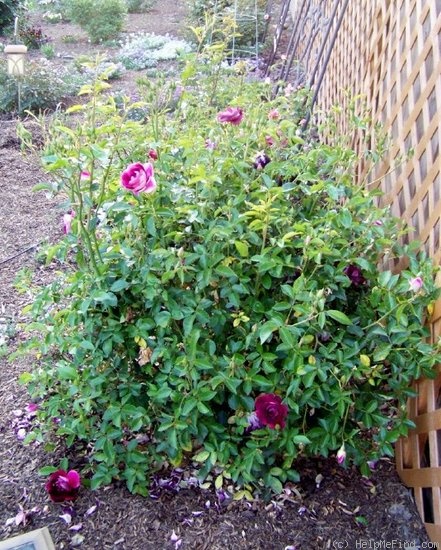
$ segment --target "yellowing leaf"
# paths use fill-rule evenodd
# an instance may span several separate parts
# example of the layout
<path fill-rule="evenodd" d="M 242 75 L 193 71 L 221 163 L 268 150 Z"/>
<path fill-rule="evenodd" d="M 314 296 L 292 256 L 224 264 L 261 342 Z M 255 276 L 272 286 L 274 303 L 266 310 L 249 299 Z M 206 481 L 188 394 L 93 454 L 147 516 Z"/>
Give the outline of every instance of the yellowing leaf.
<path fill-rule="evenodd" d="M 193 460 L 196 462 L 201 462 L 201 463 L 206 461 L 210 455 L 210 453 L 209 452 L 204 450 L 200 452 L 193 457 Z"/>
<path fill-rule="evenodd" d="M 249 491 L 244 489 L 236 492 L 233 497 L 233 500 L 243 500 L 244 498 L 249 501 L 253 501 L 254 499 L 252 495 Z"/>
<path fill-rule="evenodd" d="M 74 105 L 65 110 L 67 114 L 73 113 L 84 110 L 84 105 Z"/>
<path fill-rule="evenodd" d="M 249 248 L 247 244 L 241 241 L 237 241 L 237 239 L 234 243 L 236 248 L 239 253 L 241 257 L 248 257 L 249 253 Z"/>
<path fill-rule="evenodd" d="M 147 347 L 147 343 L 146 342 L 143 338 L 139 336 L 135 336 L 134 338 L 135 342 L 139 345 L 140 348 L 145 348 Z"/>
<path fill-rule="evenodd" d="M 371 363 L 370 359 L 367 355 L 361 354 L 360 357 L 360 361 L 362 365 L 362 366 L 366 367 L 370 367 Z"/>
<path fill-rule="evenodd" d="M 215 487 L 218 491 L 219 490 L 222 488 L 223 482 L 223 475 L 221 474 L 217 476 L 215 480 Z"/>

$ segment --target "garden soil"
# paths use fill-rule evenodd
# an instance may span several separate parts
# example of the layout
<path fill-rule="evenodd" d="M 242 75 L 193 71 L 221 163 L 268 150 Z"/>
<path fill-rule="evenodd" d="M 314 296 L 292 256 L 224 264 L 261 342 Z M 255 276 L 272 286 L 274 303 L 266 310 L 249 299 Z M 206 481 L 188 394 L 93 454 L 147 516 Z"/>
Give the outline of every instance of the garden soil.
<path fill-rule="evenodd" d="M 400 483 L 392 459 L 381 460 L 369 479 L 362 477 L 355 468 L 341 468 L 335 458 L 300 461 L 297 466 L 302 478 L 298 484 L 287 486 L 283 494 L 270 500 L 240 501 L 228 499 L 221 504 L 213 491 L 185 487 L 178 491 L 161 490 L 156 500 L 132 495 L 118 482 L 93 492 L 82 487 L 78 499 L 71 508 L 50 502 L 44 487 L 45 480 L 37 471 L 45 465 L 57 465 L 64 454 L 61 448 L 49 454 L 39 445 L 24 446 L 20 439 L 20 429 L 29 429 L 25 409 L 29 400 L 25 388 L 18 383 L 19 374 L 32 368 L 32 360 L 28 358 L 9 359 L 6 354 L 0 355 L 0 540 L 45 526 L 49 528 L 57 550 L 76 548 L 89 549 L 160 550 L 164 549 L 221 550 L 312 550 L 334 548 L 418 548 L 428 540 L 409 490 Z M 38 254 L 44 243 L 54 242 L 62 236 L 60 219 L 63 212 L 57 202 L 40 192 L 33 192 L 32 187 L 46 177 L 41 171 L 38 154 L 21 152 L 14 120 L 0 120 L 0 339 L 8 339 L 8 354 L 26 337 L 21 326 L 25 319 L 21 310 L 33 300 L 28 284 L 43 286 L 55 278 L 62 265 L 44 266 Z M 185 32 L 185 3 L 169 0 L 158 0 L 150 13 L 130 16 L 128 29 L 183 36 Z M 61 62 L 81 53 L 92 53 L 98 51 L 76 27 L 65 24 L 43 25 L 44 30 L 51 38 Z M 115 85 L 129 90 L 134 87 L 133 75 L 127 74 L 122 81 L 117 81 Z M 81 455 L 70 452 L 70 468 L 81 467 Z M 67 43 L 65 36 L 75 36 L 75 43 Z M 23 273 L 18 284 L 13 284 L 19 272 Z"/>

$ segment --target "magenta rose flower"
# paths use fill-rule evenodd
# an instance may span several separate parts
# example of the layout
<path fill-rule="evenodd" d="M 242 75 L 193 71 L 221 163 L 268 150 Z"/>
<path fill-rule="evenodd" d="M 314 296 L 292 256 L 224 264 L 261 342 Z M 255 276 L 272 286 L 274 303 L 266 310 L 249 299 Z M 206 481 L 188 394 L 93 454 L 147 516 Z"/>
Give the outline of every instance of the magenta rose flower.
<path fill-rule="evenodd" d="M 154 192 L 157 186 L 154 176 L 154 170 L 152 164 L 150 163 L 143 164 L 138 162 L 129 165 L 121 174 L 121 185 L 128 190 L 132 191 L 136 196 L 141 192 L 149 193 Z"/>
<path fill-rule="evenodd" d="M 260 394 L 255 401 L 255 410 L 257 418 L 263 426 L 267 426 L 272 429 L 275 429 L 278 424 L 282 430 L 285 426 L 285 422 L 288 412 L 288 407 L 282 403 L 282 400 L 280 396 L 273 394 Z"/>
<path fill-rule="evenodd" d="M 57 470 L 50 475 L 45 485 L 45 487 L 50 497 L 53 502 L 58 502 L 73 501 L 77 498 L 80 485 L 80 476 L 74 469 L 67 472 L 64 470 Z"/>
<path fill-rule="evenodd" d="M 236 107 L 229 107 L 224 110 L 218 113 L 217 118 L 219 122 L 228 123 L 235 125 L 239 125 L 243 118 L 243 109 Z"/>
<path fill-rule="evenodd" d="M 149 158 L 151 158 L 153 160 L 157 160 L 158 158 L 158 154 L 156 150 L 154 149 L 150 149 L 148 153 Z"/>

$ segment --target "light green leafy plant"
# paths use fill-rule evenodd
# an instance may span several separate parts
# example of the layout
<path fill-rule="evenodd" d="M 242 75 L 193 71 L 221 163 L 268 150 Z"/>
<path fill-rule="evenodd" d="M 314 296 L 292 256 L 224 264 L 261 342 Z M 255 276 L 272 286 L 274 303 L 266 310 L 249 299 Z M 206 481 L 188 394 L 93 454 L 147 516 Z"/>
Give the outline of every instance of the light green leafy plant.
<path fill-rule="evenodd" d="M 184 41 L 166 36 L 144 33 L 137 33 L 129 36 L 122 44 L 120 50 L 117 55 L 117 59 L 128 69 L 140 70 L 153 67 L 157 65 L 158 61 L 162 61 L 175 59 L 179 56 L 190 51 L 190 45 Z"/>
<path fill-rule="evenodd" d="M 279 492 L 284 482 L 298 480 L 295 462 L 299 456 L 337 454 L 338 461 L 349 460 L 368 473 L 368 461 L 393 453 L 393 443 L 411 427 L 405 408 L 413 378 L 432 374 L 441 357 L 439 346 L 427 343 L 426 314 L 439 293 L 433 281 L 434 267 L 413 245 L 401 246 L 402 225 L 374 203 L 377 196 L 353 180 L 358 157 L 336 134 L 331 145 L 311 139 L 300 130 L 307 92 L 280 88 L 279 96 L 272 98 L 271 84 L 248 79 L 245 72 L 208 66 L 206 53 L 189 60 L 171 108 L 168 101 L 152 101 L 153 83 L 141 102 L 120 104 L 100 93 L 107 86 L 99 79 L 81 91 L 90 94 L 90 102 L 70 108 L 76 119 L 60 118 L 50 127 L 43 163 L 52 181 L 38 186 L 66 196 L 64 222 L 66 238 L 48 250 L 47 261 L 65 262 L 56 280 L 38 293 L 28 311 L 35 318 L 28 328 L 38 335 L 27 346 L 39 354 L 32 371 L 22 377 L 38 404 L 40 427 L 28 439 L 62 438 L 69 447 L 80 442 L 88 449 L 92 488 L 123 478 L 131 491 L 147 495 L 150 474 L 165 464 L 199 463 L 202 478 L 218 467 L 237 484 L 252 483 Z M 380 269 L 381 261 L 407 257 L 409 267 L 400 273 Z M 130 120 L 130 112 L 142 108 L 148 113 L 142 121 Z"/>
<path fill-rule="evenodd" d="M 142 13 L 150 11 L 153 7 L 155 3 L 155 0 L 126 0 L 127 8 L 129 13 Z"/>

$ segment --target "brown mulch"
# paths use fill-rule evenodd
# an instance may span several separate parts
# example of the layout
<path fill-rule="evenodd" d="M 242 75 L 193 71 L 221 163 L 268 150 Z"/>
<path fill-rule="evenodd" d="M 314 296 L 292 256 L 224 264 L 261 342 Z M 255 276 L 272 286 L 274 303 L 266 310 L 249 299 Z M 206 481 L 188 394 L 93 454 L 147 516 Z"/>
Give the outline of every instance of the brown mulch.
<path fill-rule="evenodd" d="M 390 460 L 381 460 L 370 479 L 363 478 L 354 468 L 344 469 L 337 465 L 335 458 L 302 461 L 297 465 L 301 475 L 301 483 L 286 488 L 284 493 L 268 502 L 227 501 L 220 503 L 213 491 L 198 489 L 182 489 L 178 492 L 163 491 L 158 500 L 131 495 L 119 482 L 93 492 L 83 488 L 72 509 L 51 503 L 44 488 L 45 479 L 37 474 L 44 465 L 57 464 L 61 454 L 49 454 L 39 445 L 24 446 L 16 434 L 28 400 L 25 388 L 18 383 L 19 374 L 33 368 L 30 359 L 21 358 L 10 361 L 0 346 L 0 540 L 47 525 L 58 550 L 76 548 L 102 550 L 116 548 L 127 550 L 189 549 L 196 550 L 238 549 L 311 550 L 333 548 L 373 547 L 373 541 L 417 546 L 428 540 L 409 490 L 402 485 Z M 32 192 L 32 186 L 44 179 L 38 157 L 21 152 L 14 121 L 0 122 L 0 337 L 6 326 L 10 353 L 24 336 L 20 325 L 24 320 L 22 310 L 33 298 L 24 281 L 17 289 L 13 284 L 19 271 L 25 269 L 32 278 L 32 284 L 42 286 L 56 275 L 56 267 L 43 265 L 37 255 L 43 244 L 61 238 L 61 211 L 56 202 L 41 192 Z M 130 16 L 128 29 L 182 35 L 185 16 L 184 3 L 167 0 L 158 0 L 152 13 Z M 50 35 L 59 53 L 69 56 L 96 51 L 74 25 L 44 25 L 45 32 Z M 78 36 L 76 44 L 62 42 L 65 35 Z M 67 513 L 72 518 L 70 525 L 60 516 Z"/>

